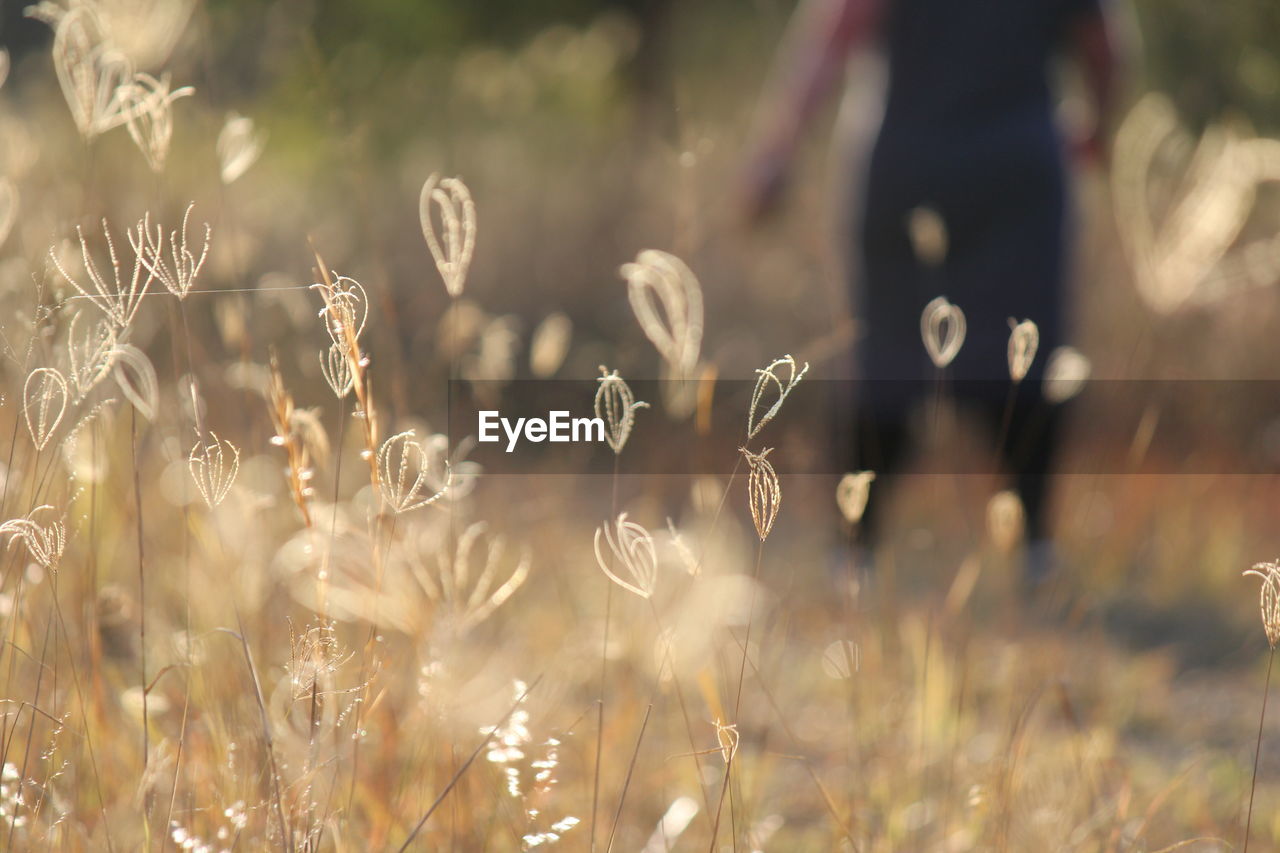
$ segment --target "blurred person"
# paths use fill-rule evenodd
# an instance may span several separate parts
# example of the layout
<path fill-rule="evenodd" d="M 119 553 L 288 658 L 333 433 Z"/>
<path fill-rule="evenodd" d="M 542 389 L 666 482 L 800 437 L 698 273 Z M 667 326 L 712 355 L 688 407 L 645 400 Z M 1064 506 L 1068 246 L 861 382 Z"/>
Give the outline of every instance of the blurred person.
<path fill-rule="evenodd" d="M 932 393 L 937 372 L 921 343 L 921 315 L 929 301 L 943 295 L 965 312 L 968 330 L 964 345 L 945 373 L 956 402 L 997 433 L 1001 462 L 1013 475 L 1025 509 L 1028 580 L 1041 580 L 1055 562 L 1046 517 L 1046 475 L 1061 419 L 1042 398 L 1041 377 L 1048 354 L 1064 342 L 1068 267 L 1073 232 L 1066 161 L 1103 162 L 1116 67 L 1113 35 L 1101 0 L 810 0 L 799 7 L 779 58 L 762 114 L 764 119 L 745 172 L 742 202 L 749 220 L 758 220 L 778 206 L 799 139 L 856 47 L 880 46 L 888 69 L 884 102 L 847 237 L 853 250 L 849 265 L 859 336 L 854 346 L 856 384 L 851 417 L 839 418 L 836 439 L 846 470 L 873 469 L 878 477 L 859 530 L 865 560 L 880 531 L 880 506 L 909 449 L 908 417 Z M 1052 81 L 1056 58 L 1065 53 L 1075 59 L 1092 108 L 1093 122 L 1069 141 L 1057 122 Z M 1007 359 L 1010 319 L 1035 321 L 1040 331 L 1039 354 L 1025 380 L 1011 389 Z"/>

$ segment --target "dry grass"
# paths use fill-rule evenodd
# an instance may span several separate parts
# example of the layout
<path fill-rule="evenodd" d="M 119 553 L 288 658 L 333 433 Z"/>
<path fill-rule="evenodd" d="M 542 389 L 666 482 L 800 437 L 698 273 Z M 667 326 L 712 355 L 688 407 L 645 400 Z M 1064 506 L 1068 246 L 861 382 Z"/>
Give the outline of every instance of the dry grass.
<path fill-rule="evenodd" d="M 55 54 L 18 65 L 0 93 L 5 178 L 0 187 L 0 300 L 3 304 L 0 521 L 0 848 L 22 850 L 857 850 L 1217 850 L 1280 847 L 1274 717 L 1255 719 L 1263 645 L 1239 571 L 1274 531 L 1275 485 L 1256 478 L 1141 476 L 1170 466 L 1138 433 L 1103 438 L 1126 449 L 1126 470 L 1064 477 L 1058 500 L 1068 572 L 1032 598 L 1019 590 L 1022 504 L 988 478 L 931 476 L 894 499 L 896 530 L 873 575 L 856 568 L 842 545 L 882 483 L 869 470 L 840 477 L 787 476 L 822 445 L 820 427 L 788 409 L 798 383 L 838 376 L 831 353 L 848 341 L 829 302 L 791 291 L 824 278 L 810 220 L 747 247 L 724 226 L 717 200 L 734 128 L 682 129 L 680 149 L 633 152 L 643 191 L 622 193 L 596 162 L 560 166 L 566 180 L 538 182 L 478 125 L 451 159 L 427 142 L 386 178 L 351 126 L 276 154 L 259 126 L 181 85 L 194 66 L 175 57 L 171 74 L 123 52 L 95 4 L 44 5 Z M 447 413 L 464 384 L 486 395 L 527 376 L 575 378 L 606 425 L 613 475 L 574 470 L 525 477 L 480 469 Z M 1164 311 L 1190 293 L 1156 292 L 1159 265 L 1196 248 L 1174 284 L 1190 292 L 1243 228 L 1234 209 L 1216 232 L 1187 212 L 1189 191 L 1175 195 L 1171 232 L 1127 237 L 1143 295 Z M 1007 365 L 1017 382 L 1036 358 L 1054 358 L 1055 394 L 1072 397 L 1093 371 L 1161 357 L 1159 332 L 1131 345 L 1038 354 L 1034 318 L 1016 320 Z M 713 435 L 742 448 L 735 467 L 710 475 L 658 476 L 661 444 L 698 443 Z M 1117 180 L 1134 182 L 1176 123 L 1161 103 L 1145 102 L 1151 127 L 1127 126 Z M 922 318 L 922 346 L 941 371 L 965 343 L 964 312 L 941 297 Z M 1262 139 L 1201 142 L 1197 187 L 1244 150 L 1259 180 L 1273 151 Z M 708 397 L 719 374 L 755 382 L 732 422 L 710 421 Z M 1260 568 L 1265 638 L 1277 645 L 1275 569 Z M 663 398 L 640 403 L 622 377 L 660 376 Z M 963 434 L 944 430 L 928 453 L 964 453 Z M 327 144 L 339 150 L 315 176 L 298 172 Z M 474 87 L 485 58 L 461 63 L 460 88 Z M 178 34 L 133 32 L 136 47 L 176 41 Z M 1210 668 L 1188 665 L 1195 647 L 1220 649 Z M 923 239 L 945 253 L 945 233 L 926 220 Z M 1147 317 L 1110 291 L 1104 308 Z M 1093 458 L 1087 435 L 1063 463 Z M 599 237 L 607 216 L 626 240 Z M 520 331 L 541 319 L 527 355 Z M 1097 253 L 1121 269 L 1115 241 Z M 434 170 L 467 165 L 467 182 Z M 1250 276 L 1269 263 L 1258 248 Z"/>

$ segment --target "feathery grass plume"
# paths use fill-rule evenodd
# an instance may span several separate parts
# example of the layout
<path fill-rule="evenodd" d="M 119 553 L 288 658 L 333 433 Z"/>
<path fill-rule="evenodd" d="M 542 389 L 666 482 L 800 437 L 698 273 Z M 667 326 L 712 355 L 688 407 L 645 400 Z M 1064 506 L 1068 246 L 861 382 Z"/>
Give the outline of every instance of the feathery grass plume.
<path fill-rule="evenodd" d="M 209 252 L 211 229 L 207 222 L 204 227 L 204 241 L 198 258 L 188 245 L 188 222 L 195 204 L 191 201 L 184 214 L 181 229 L 170 232 L 169 247 L 172 264 L 164 257 L 164 234 L 158 223 L 152 232 L 150 225 L 149 213 L 145 214 L 142 224 L 138 230 L 137 243 L 131 231 L 130 238 L 133 249 L 147 269 L 169 292 L 181 300 L 186 298 Z"/>
<path fill-rule="evenodd" d="M 197 440 L 189 452 L 188 463 L 191 475 L 202 498 L 211 509 L 217 507 L 227 496 L 237 476 L 240 459 L 240 451 L 231 441 L 219 439 L 216 433 L 210 432 L 211 442 Z"/>
<path fill-rule="evenodd" d="M 354 379 L 350 366 L 343 348 L 338 343 L 331 343 L 327 350 L 319 354 L 319 358 L 322 376 L 335 395 L 340 400 L 344 398 L 352 391 Z"/>
<path fill-rule="evenodd" d="M 354 657 L 354 653 L 345 650 L 332 623 L 310 625 L 303 633 L 295 633 L 291 623 L 289 659 L 284 667 L 293 701 L 310 700 L 330 692 L 334 680 L 344 665 Z"/>
<path fill-rule="evenodd" d="M 602 364 L 599 368 L 603 376 L 597 379 L 598 385 L 594 400 L 594 414 L 605 423 L 605 440 L 616 455 L 621 453 L 628 439 L 634 425 L 636 409 L 648 407 L 648 403 L 635 400 L 632 391 L 616 370 L 610 372 Z"/>
<path fill-rule="evenodd" d="M 824 649 L 820 663 L 825 675 L 834 680 L 847 680 L 860 670 L 860 648 L 850 640 L 838 640 L 831 643 Z"/>
<path fill-rule="evenodd" d="M 531 338 L 530 349 L 530 370 L 536 378 L 547 378 L 554 374 L 562 365 L 568 352 L 572 336 L 572 321 L 564 313 L 557 311 L 546 316 L 536 328 Z"/>
<path fill-rule="evenodd" d="M 942 369 L 949 365 L 960 351 L 964 341 L 966 329 L 966 319 L 961 309 L 948 301 L 945 297 L 940 296 L 928 302 L 921 316 L 921 334 L 924 345 L 931 359 L 937 368 Z"/>
<path fill-rule="evenodd" d="M 657 555 L 655 543 L 650 533 L 642 525 L 627 520 L 627 512 L 622 512 L 614 522 L 607 522 L 597 529 L 594 538 L 594 550 L 598 565 L 608 578 L 621 587 L 644 599 L 650 599 L 655 591 L 657 576 Z M 606 542 L 614 558 L 627 575 L 626 579 L 614 573 L 601 548 L 602 539 Z"/>
<path fill-rule="evenodd" d="M 377 460 L 380 471 L 379 485 L 383 499 L 397 515 L 430 505 L 443 496 L 449 488 L 448 475 L 446 470 L 446 484 L 433 494 L 423 496 L 423 489 L 427 482 L 429 459 L 427 452 L 416 439 L 413 429 L 388 437 L 378 451 Z"/>
<path fill-rule="evenodd" d="M 105 276 L 93 258 L 82 229 L 77 225 L 77 232 L 85 274 L 90 284 L 84 286 L 64 268 L 54 249 L 49 250 L 50 260 L 61 275 L 81 296 L 87 299 L 102 311 L 122 335 L 132 322 L 155 275 L 147 268 L 136 248 L 143 244 L 146 225 L 144 221 L 139 221 L 136 236 L 128 231 L 130 245 L 135 247 L 132 269 L 127 277 L 121 276 L 121 267 L 107 221 L 103 218 L 102 226 L 110 262 L 110 277 Z"/>
<path fill-rule="evenodd" d="M 1280 561 L 1259 563 L 1242 573 L 1246 576 L 1252 575 L 1261 579 L 1262 583 L 1260 591 L 1260 614 L 1270 649 L 1275 650 L 1280 644 Z"/>
<path fill-rule="evenodd" d="M 748 438 L 754 438 L 766 424 L 776 416 L 788 396 L 804 376 L 809 368 L 808 361 L 799 370 L 793 357 L 788 354 L 773 361 L 765 368 L 756 370 L 758 377 L 754 388 L 748 413 L 747 432 Z M 770 386 L 778 394 L 771 406 L 761 414 L 759 409 Z M 785 367 L 787 374 L 785 381 L 775 372 Z"/>
<path fill-rule="evenodd" d="M 856 524 L 860 522 L 865 512 L 868 502 L 871 485 L 876 475 L 871 470 L 845 473 L 838 484 L 836 491 L 836 503 L 845 521 L 850 524 Z"/>
<path fill-rule="evenodd" d="M 442 178 L 434 172 L 424 183 L 420 196 L 419 210 L 422 232 L 449 295 L 455 298 L 462 294 L 474 251 L 476 235 L 476 210 L 468 189 L 460 178 Z M 438 208 L 443 242 L 437 232 L 432 210 L 433 204 Z"/>
<path fill-rule="evenodd" d="M 353 350 L 359 355 L 359 339 L 367 323 L 368 307 L 368 294 L 359 282 L 349 277 L 335 272 L 331 280 L 326 276 L 326 282 L 313 284 L 311 288 L 320 290 L 324 304 L 318 316 L 325 321 L 326 329 L 330 336 L 332 343 L 340 347 L 350 357 Z"/>
<path fill-rule="evenodd" d="M 452 552 L 444 543 L 437 549 L 436 562 L 437 571 L 434 576 L 421 565 L 414 566 L 413 573 L 422 589 L 433 602 L 448 609 L 454 629 L 464 634 L 484 621 L 508 600 L 526 581 L 531 567 L 531 555 L 527 548 L 522 549 L 514 567 L 500 584 L 499 578 L 505 564 L 506 540 L 502 535 L 488 536 L 488 524 L 474 521 L 459 536 Z M 472 555 L 478 553 L 479 561 Z"/>
<path fill-rule="evenodd" d="M 83 335 L 77 335 L 77 328 L 80 318 L 80 312 L 74 312 L 69 320 L 66 344 L 69 368 L 68 374 L 70 387 L 74 389 L 74 402 L 80 402 L 100 383 L 110 374 L 115 361 L 118 337 L 112 324 L 104 319 L 95 324 L 89 325 Z"/>
<path fill-rule="evenodd" d="M 318 315 L 324 320 L 333 345 L 341 350 L 346 359 L 357 404 L 353 415 L 360 420 L 365 448 L 361 454 L 368 464 L 371 486 L 378 487 L 379 472 L 376 457 L 379 446 L 377 415 L 373 400 L 371 383 L 367 374 L 368 359 L 361 350 L 359 338 L 365 327 L 368 313 L 367 293 L 357 280 L 335 273 L 331 276 L 321 257 L 316 253 L 316 263 L 324 281 L 312 285 L 321 295 L 324 305 Z"/>
<path fill-rule="evenodd" d="M 918 206 L 910 211 L 907 218 L 907 230 L 914 254 L 925 266 L 938 267 L 945 261 L 949 244 L 947 227 L 941 215 L 935 208 L 928 206 Z"/>
<path fill-rule="evenodd" d="M 25 382 L 23 394 L 23 412 L 30 436 L 37 450 L 43 450 L 65 414 L 69 397 L 67 381 L 56 368 L 42 367 L 30 371 Z"/>
<path fill-rule="evenodd" d="M 265 133 L 256 129 L 252 119 L 230 112 L 227 116 L 216 143 L 216 150 L 220 166 L 220 178 L 223 184 L 229 185 L 243 175 L 258 159 L 265 144 Z"/>
<path fill-rule="evenodd" d="M 1280 560 L 1255 564 L 1252 568 L 1244 572 L 1244 576 L 1253 575 L 1263 580 L 1260 592 L 1260 614 L 1270 650 L 1264 686 L 1263 702 L 1261 706 L 1244 836 L 1243 850 L 1247 853 L 1249 846 L 1253 808 L 1270 684 L 1277 646 L 1280 645 Z"/>
<path fill-rule="evenodd" d="M 756 454 L 745 447 L 739 449 L 747 460 L 749 467 L 748 486 L 749 508 L 757 534 L 762 543 L 766 540 L 777 517 L 782 497 L 779 479 L 772 465 L 766 458 L 774 448 L 767 448 Z"/>
<path fill-rule="evenodd" d="M 55 509 L 49 505 L 41 505 L 32 510 L 25 518 L 13 519 L 0 525 L 0 535 L 9 535 L 10 548 L 17 539 L 22 541 L 31 557 L 48 571 L 56 572 L 65 548 L 66 540 L 66 532 L 63 520 L 58 519 L 42 525 L 34 519 L 36 515 L 43 512 L 51 512 Z"/>
<path fill-rule="evenodd" d="M 275 433 L 269 442 L 285 450 L 287 462 L 288 482 L 292 499 L 299 510 L 307 527 L 313 526 L 308 506 L 313 490 L 310 484 L 313 477 L 307 447 L 300 439 L 295 428 L 295 408 L 293 398 L 285 388 L 274 351 L 270 356 L 267 395 L 268 411 Z"/>
<path fill-rule="evenodd" d="M 1005 554 L 1011 553 L 1023 537 L 1025 526 L 1025 512 L 1022 500 L 1016 492 L 1011 490 L 1003 490 L 992 496 L 986 507 L 986 522 L 988 535 L 998 551 Z"/>
<path fill-rule="evenodd" d="M 725 724 L 718 716 L 713 722 L 716 732 L 718 747 L 722 758 L 726 765 L 731 763 L 736 755 L 740 739 L 737 724 Z"/>
<path fill-rule="evenodd" d="M 0 247 L 6 241 L 17 219 L 20 196 L 14 184 L 7 178 L 0 178 Z"/>
<path fill-rule="evenodd" d="M 1009 322 L 1011 330 L 1008 346 L 1008 359 L 1010 375 L 1013 382 L 1018 383 L 1024 379 L 1034 361 L 1039 345 L 1039 334 L 1037 325 L 1029 319 L 1019 322 L 1010 317 Z"/>
<path fill-rule="evenodd" d="M 157 78 L 149 74 L 138 72 L 124 90 L 123 97 L 126 103 L 127 130 L 153 172 L 162 172 L 169 152 L 173 129 L 172 103 L 179 98 L 194 94 L 194 87 L 187 86 L 171 91 L 168 72 Z"/>
<path fill-rule="evenodd" d="M 10 54 L 7 48 L 0 48 L 0 87 L 2 87 L 7 80 L 11 65 L 11 59 Z"/>
<path fill-rule="evenodd" d="M 641 251 L 634 262 L 623 264 L 619 271 L 627 284 L 629 300 L 641 329 L 653 344 L 676 379 L 686 379 L 693 375 L 699 360 L 703 331 L 703 302 L 700 284 L 690 269 L 678 257 L 662 251 L 649 249 Z"/>
<path fill-rule="evenodd" d="M 1185 130 L 1170 99 L 1152 92 L 1137 101 L 1115 134 L 1111 191 L 1121 229 L 1117 230 L 1140 297 L 1157 313 L 1167 314 L 1190 302 L 1205 303 L 1246 287 L 1268 286 L 1274 279 L 1280 252 L 1274 237 L 1242 241 L 1257 202 L 1259 185 L 1280 180 L 1280 142 L 1246 135 L 1237 127 L 1222 123 L 1210 124 L 1197 139 Z M 1174 147 L 1184 152 L 1185 164 L 1174 174 L 1152 174 Z M 1161 192 L 1153 193 L 1151 188 L 1160 184 Z"/>
<path fill-rule="evenodd" d="M 1061 346 L 1052 351 L 1047 360 L 1043 385 L 1043 395 L 1050 403 L 1063 403 L 1078 394 L 1088 380 L 1091 372 L 1091 363 L 1088 358 L 1074 348 L 1067 346 Z"/>
<path fill-rule="evenodd" d="M 143 351 L 129 344 L 117 344 L 113 353 L 113 377 L 125 396 L 146 420 L 153 420 L 159 405 L 159 382 L 152 362 Z"/>
<path fill-rule="evenodd" d="M 481 399 L 497 405 L 499 388 L 514 377 L 516 370 L 516 360 L 520 341 L 519 320 L 513 315 L 506 315 L 490 319 L 479 334 L 477 351 L 465 359 L 461 373 L 470 381 L 477 384 L 473 389 Z"/>
<path fill-rule="evenodd" d="M 73 6 L 53 21 L 48 14 L 37 15 L 55 27 L 52 54 L 56 75 L 77 128 L 85 139 L 89 140 L 129 120 L 131 106 L 125 96 L 128 86 L 134 78 L 133 66 L 127 56 L 107 42 L 100 19 L 94 7 L 87 3 Z"/>
<path fill-rule="evenodd" d="M 451 452 L 447 435 L 436 433 L 426 437 L 420 444 L 427 457 L 425 468 L 425 484 L 429 491 L 441 493 L 443 499 L 450 502 L 459 501 L 472 493 L 482 470 L 482 466 L 465 458 L 475 445 L 474 437 L 463 438 Z"/>

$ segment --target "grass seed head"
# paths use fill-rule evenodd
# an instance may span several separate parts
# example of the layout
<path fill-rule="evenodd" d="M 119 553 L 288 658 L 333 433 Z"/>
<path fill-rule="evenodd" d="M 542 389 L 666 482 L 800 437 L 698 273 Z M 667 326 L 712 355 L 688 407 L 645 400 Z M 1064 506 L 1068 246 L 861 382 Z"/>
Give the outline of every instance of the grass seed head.
<path fill-rule="evenodd" d="M 749 508 L 758 536 L 762 542 L 767 539 L 779 511 L 782 496 L 779 479 L 767 456 L 773 449 L 767 448 L 756 454 L 744 447 L 740 449 L 749 464 L 748 486 Z"/>
<path fill-rule="evenodd" d="M 152 171 L 158 173 L 163 171 L 171 143 L 173 130 L 172 104 L 176 99 L 194 94 L 194 89 L 189 86 L 170 91 L 169 75 L 166 73 L 157 78 L 149 74 L 138 72 L 130 83 L 122 87 L 120 97 L 125 101 L 126 124 L 129 134 L 141 152 Z"/>
<path fill-rule="evenodd" d="M 655 591 L 657 576 L 657 555 L 655 543 L 650 533 L 640 524 L 627 520 L 627 513 L 623 512 L 612 522 L 604 524 L 595 531 L 594 550 L 598 565 L 607 577 L 622 588 L 644 599 L 650 599 Z M 613 559 L 607 559 L 601 546 L 602 540 L 606 543 Z M 611 566 L 614 561 L 620 568 L 620 573 L 616 573 Z"/>
<path fill-rule="evenodd" d="M 24 518 L 10 520 L 0 525 L 0 535 L 9 535 L 11 547 L 15 541 L 21 540 L 32 558 L 47 570 L 56 572 L 63 554 L 66 542 L 66 532 L 64 520 L 56 519 L 44 525 L 34 519 L 38 514 L 55 511 L 52 506 L 42 505 L 34 509 Z"/>
<path fill-rule="evenodd" d="M 40 367 L 30 372 L 24 385 L 23 402 L 23 412 L 31 439 L 38 450 L 43 450 L 60 423 L 66 411 L 69 397 L 67 381 L 56 368 Z"/>
<path fill-rule="evenodd" d="M 255 129 L 253 120 L 231 111 L 227 116 L 216 143 L 216 149 L 220 166 L 220 177 L 223 183 L 229 185 L 243 175 L 258 159 L 265 144 L 265 133 Z"/>
<path fill-rule="evenodd" d="M 1011 332 L 1008 345 L 1008 360 L 1011 379 L 1015 383 L 1021 382 L 1027 374 L 1036 355 L 1039 344 L 1039 334 L 1037 325 L 1031 320 L 1016 321 L 1011 317 L 1009 321 Z"/>
<path fill-rule="evenodd" d="M 1091 372 L 1091 364 L 1088 358 L 1072 347 L 1063 346 L 1053 350 L 1047 360 L 1043 385 L 1043 394 L 1050 403 L 1063 403 L 1078 394 L 1088 380 Z"/>
<path fill-rule="evenodd" d="M 868 503 L 871 484 L 875 478 L 875 473 L 871 471 L 859 471 L 845 474 L 838 483 L 836 491 L 836 503 L 846 522 L 856 524 L 860 522 Z"/>
<path fill-rule="evenodd" d="M 1262 583 L 1260 593 L 1260 614 L 1270 648 L 1274 651 L 1280 643 L 1280 561 L 1258 563 L 1243 574 L 1252 575 L 1261 579 Z"/>
<path fill-rule="evenodd" d="M 216 433 L 210 432 L 211 442 L 198 441 L 192 447 L 188 457 L 189 470 L 201 496 L 210 508 L 215 508 L 224 500 L 233 485 L 239 469 L 240 450 L 228 440 L 219 439 Z"/>
<path fill-rule="evenodd" d="M 648 403 L 635 400 L 632 391 L 616 370 L 610 372 L 603 364 L 599 369 L 603 375 L 597 380 L 598 386 L 594 401 L 594 414 L 605 423 L 605 440 L 616 455 L 620 454 L 626 443 L 634 425 L 635 411 L 640 408 L 648 408 Z"/>
<path fill-rule="evenodd" d="M 627 284 L 629 300 L 641 329 L 653 344 L 666 363 L 674 379 L 685 379 L 694 375 L 700 356 L 703 331 L 703 303 L 701 287 L 697 279 L 685 263 L 675 256 L 659 250 L 644 250 L 639 253 L 635 262 L 624 264 L 619 270 Z"/>
<path fill-rule="evenodd" d="M 462 294 L 474 251 L 477 228 L 475 207 L 469 190 L 460 178 L 440 178 L 438 174 L 432 174 L 424 184 L 420 196 L 419 210 L 422 232 L 449 295 L 455 298 Z M 438 235 L 432 210 L 433 204 L 438 211 L 441 227 Z"/>
<path fill-rule="evenodd" d="M 392 436 L 385 440 L 378 451 L 379 485 L 383 499 L 392 510 L 398 514 L 428 506 L 443 496 L 450 486 L 446 478 L 446 484 L 433 494 L 424 495 L 423 491 L 427 483 L 429 457 L 426 451 L 416 439 L 414 431 L 410 430 Z"/>
<path fill-rule="evenodd" d="M 929 302 L 922 313 L 921 322 L 921 332 L 924 345 L 932 361 L 938 369 L 942 369 L 948 366 L 958 354 L 964 342 L 966 330 L 965 316 L 961 309 L 940 296 Z"/>
<path fill-rule="evenodd" d="M 788 354 L 772 362 L 765 368 L 756 370 L 758 377 L 754 389 L 748 414 L 747 433 L 749 439 L 755 437 L 766 424 L 776 416 L 788 396 L 808 371 L 809 366 L 807 362 L 799 369 L 794 358 Z M 777 394 L 772 404 L 761 414 L 760 409 L 770 388 Z M 784 380 L 779 374 L 784 367 L 787 372 Z"/>

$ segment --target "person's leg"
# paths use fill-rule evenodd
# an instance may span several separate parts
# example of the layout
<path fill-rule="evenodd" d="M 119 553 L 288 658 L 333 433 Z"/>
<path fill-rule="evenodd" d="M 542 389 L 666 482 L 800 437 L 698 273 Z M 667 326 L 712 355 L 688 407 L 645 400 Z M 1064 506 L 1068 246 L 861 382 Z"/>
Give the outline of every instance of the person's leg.
<path fill-rule="evenodd" d="M 884 507 L 896 483 L 908 453 L 909 443 L 909 430 L 905 419 L 883 415 L 859 418 L 852 441 L 850 470 L 869 470 L 876 474 L 865 510 L 854 532 L 854 544 L 869 552 L 883 541 Z"/>
<path fill-rule="evenodd" d="M 1025 532 L 1029 542 L 1048 540 L 1052 534 L 1049 507 L 1052 466 L 1060 429 L 1058 408 L 1044 400 L 1038 382 L 1030 381 L 1018 388 L 1011 404 L 998 404 L 991 399 L 978 409 L 992 441 L 998 442 L 995 464 L 1000 469 L 991 473 L 1010 476 L 1023 505 L 1026 525 Z"/>

